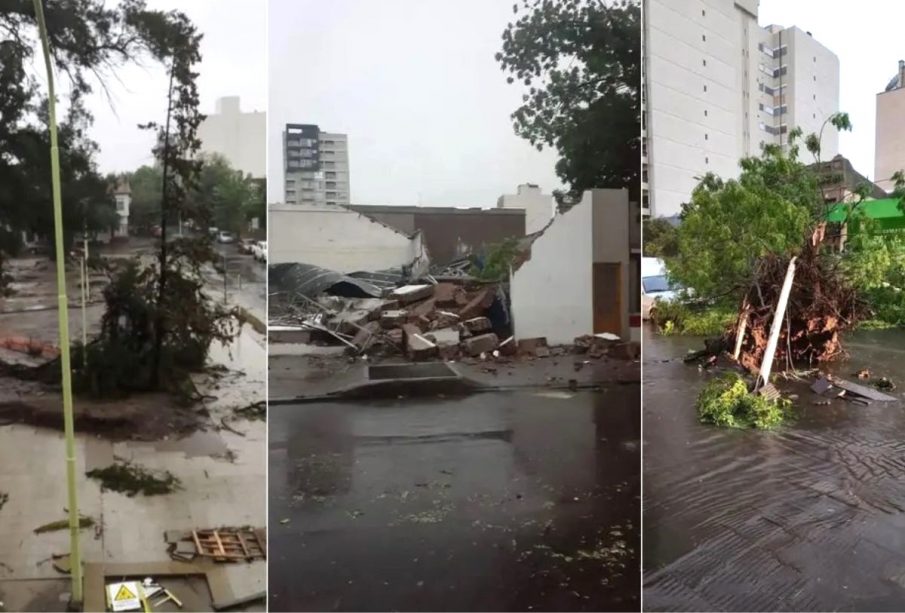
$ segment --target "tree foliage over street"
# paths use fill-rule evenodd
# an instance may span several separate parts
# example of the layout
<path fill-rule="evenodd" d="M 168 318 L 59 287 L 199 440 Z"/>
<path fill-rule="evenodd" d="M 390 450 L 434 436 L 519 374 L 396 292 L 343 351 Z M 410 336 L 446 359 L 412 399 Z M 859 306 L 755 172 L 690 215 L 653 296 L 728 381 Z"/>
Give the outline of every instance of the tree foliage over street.
<path fill-rule="evenodd" d="M 527 89 L 522 104 L 512 115 L 515 132 L 540 150 L 545 146 L 556 148 L 560 158 L 556 166 L 557 175 L 568 187 L 568 196 L 573 199 L 589 188 L 628 188 L 632 200 L 640 197 L 641 8 L 639 2 L 631 0 L 606 1 L 602 0 L 524 0 L 512 7 L 516 18 L 502 34 L 502 50 L 495 56 L 510 83 L 520 83 Z"/>
<path fill-rule="evenodd" d="M 98 172 L 94 158 L 97 147 L 88 134 L 92 119 L 83 102 L 96 87 L 102 88 L 118 67 L 150 56 L 160 60 L 178 37 L 178 19 L 174 14 L 148 10 L 143 0 L 124 0 L 112 8 L 102 0 L 45 0 L 45 11 L 49 40 L 56 70 L 65 76 L 64 86 L 68 86 L 68 110 L 59 128 L 64 221 L 67 245 L 75 233 L 108 231 L 116 220 L 114 205 L 107 181 Z M 18 232 L 24 230 L 47 236 L 52 229 L 49 146 L 45 92 L 41 91 L 32 69 L 37 33 L 33 2 L 29 0 L 7 0 L 0 11 L 0 159 L 0 226 L 14 230 L 6 233 L 7 249 L 13 248 Z"/>

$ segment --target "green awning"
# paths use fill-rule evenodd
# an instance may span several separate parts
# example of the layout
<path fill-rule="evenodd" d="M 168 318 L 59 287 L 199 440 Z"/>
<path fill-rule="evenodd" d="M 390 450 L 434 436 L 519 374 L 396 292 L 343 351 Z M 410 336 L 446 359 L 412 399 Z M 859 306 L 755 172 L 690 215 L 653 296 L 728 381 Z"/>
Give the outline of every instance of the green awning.
<path fill-rule="evenodd" d="M 877 220 L 886 219 L 905 219 L 905 213 L 899 208 L 900 200 L 896 198 L 889 198 L 885 199 L 869 200 L 859 204 L 858 209 L 869 218 Z M 837 203 L 830 211 L 826 220 L 833 222 L 841 222 L 845 220 L 851 205 L 844 203 Z"/>

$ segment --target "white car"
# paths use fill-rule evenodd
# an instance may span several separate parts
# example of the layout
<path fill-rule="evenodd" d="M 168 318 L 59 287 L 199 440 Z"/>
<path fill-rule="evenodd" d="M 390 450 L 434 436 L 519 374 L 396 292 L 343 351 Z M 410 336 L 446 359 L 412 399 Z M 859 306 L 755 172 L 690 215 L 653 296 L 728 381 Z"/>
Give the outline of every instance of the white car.
<path fill-rule="evenodd" d="M 651 319 L 651 312 L 654 308 L 655 300 L 671 301 L 677 298 L 682 288 L 671 285 L 667 277 L 664 263 L 662 259 L 653 257 L 642 257 L 641 266 L 642 319 L 647 320 Z"/>
<path fill-rule="evenodd" d="M 217 235 L 217 240 L 219 243 L 226 244 L 235 242 L 236 238 L 232 232 L 224 231 L 219 231 Z"/>
<path fill-rule="evenodd" d="M 255 259 L 262 262 L 266 262 L 267 258 L 267 241 L 256 241 L 252 247 L 252 254 Z"/>

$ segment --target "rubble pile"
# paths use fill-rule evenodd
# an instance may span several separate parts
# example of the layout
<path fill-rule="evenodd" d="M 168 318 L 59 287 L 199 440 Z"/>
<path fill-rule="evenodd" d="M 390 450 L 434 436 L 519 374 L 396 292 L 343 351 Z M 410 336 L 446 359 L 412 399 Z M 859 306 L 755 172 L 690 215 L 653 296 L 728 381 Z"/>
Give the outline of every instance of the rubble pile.
<path fill-rule="evenodd" d="M 300 294 L 292 304 L 284 304 L 272 318 L 276 325 L 303 327 L 308 333 L 305 341 L 317 344 L 345 344 L 351 353 L 384 356 L 402 355 L 417 361 L 438 358 L 448 360 L 464 356 L 477 356 L 497 350 L 506 352 L 506 338 L 509 328 L 502 288 L 497 285 L 478 285 L 461 282 L 436 282 L 411 284 L 386 289 L 380 297 L 357 297 L 339 296 L 326 292 L 314 298 Z M 496 314 L 491 320 L 491 308 L 496 304 Z"/>
<path fill-rule="evenodd" d="M 795 274 L 774 363 L 776 368 L 789 368 L 833 360 L 844 353 L 839 336 L 840 332 L 851 328 L 868 314 L 867 305 L 858 298 L 856 291 L 846 283 L 830 258 L 821 254 L 818 241 L 810 241 L 797 258 Z M 788 258 L 769 255 L 760 259 L 755 269 L 754 280 L 743 298 L 739 318 L 723 339 L 723 346 L 731 351 L 736 345 L 740 325 L 744 328 L 738 360 L 748 371 L 757 372 L 762 364 L 778 300 L 789 263 Z"/>

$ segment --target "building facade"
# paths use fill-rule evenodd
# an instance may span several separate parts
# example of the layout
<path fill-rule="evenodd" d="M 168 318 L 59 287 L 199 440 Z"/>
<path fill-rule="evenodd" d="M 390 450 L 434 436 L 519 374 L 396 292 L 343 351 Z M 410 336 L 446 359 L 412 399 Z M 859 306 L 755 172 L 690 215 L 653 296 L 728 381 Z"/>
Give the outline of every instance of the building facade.
<path fill-rule="evenodd" d="M 518 185 L 516 194 L 505 194 L 499 197 L 497 204 L 497 209 L 510 209 L 525 210 L 525 230 L 528 235 L 543 230 L 553 217 L 555 212 L 555 203 L 552 195 L 543 193 L 540 187 L 534 184 L 527 183 Z"/>
<path fill-rule="evenodd" d="M 266 174 L 266 112 L 242 112 L 240 106 L 240 98 L 236 96 L 219 98 L 216 102 L 216 112 L 207 116 L 198 128 L 198 136 L 201 142 L 201 153 L 220 154 L 228 160 L 232 167 L 256 178 L 264 178 Z"/>
<path fill-rule="evenodd" d="M 350 179 L 349 172 L 348 137 L 344 134 L 322 132 L 316 124 L 287 124 L 283 134 L 284 180 L 284 200 L 285 204 L 316 206 L 327 206 L 348 205 L 350 201 Z"/>
<path fill-rule="evenodd" d="M 897 171 L 905 170 L 905 127 L 903 127 L 901 118 L 905 115 L 905 61 L 900 60 L 897 74 L 889 83 L 883 92 L 877 94 L 876 101 L 875 162 L 875 182 L 886 191 L 892 191 L 894 184 L 892 177 Z"/>
<path fill-rule="evenodd" d="M 118 224 L 113 230 L 112 234 L 116 237 L 129 237 L 129 222 L 131 199 L 131 189 L 128 180 L 124 178 L 120 178 L 117 182 L 113 192 L 118 220 Z"/>
<path fill-rule="evenodd" d="M 822 132 L 822 157 L 829 160 L 838 153 L 838 134 L 832 126 L 823 127 L 828 117 L 839 110 L 839 59 L 808 33 L 795 27 L 759 26 L 757 20 L 758 0 L 645 0 L 645 50 L 642 207 L 646 214 L 659 217 L 676 215 L 690 196 L 700 177 L 711 172 L 725 179 L 738 177 L 740 158 L 758 154 L 764 144 L 788 145 L 789 131 L 800 127 L 805 134 Z"/>

